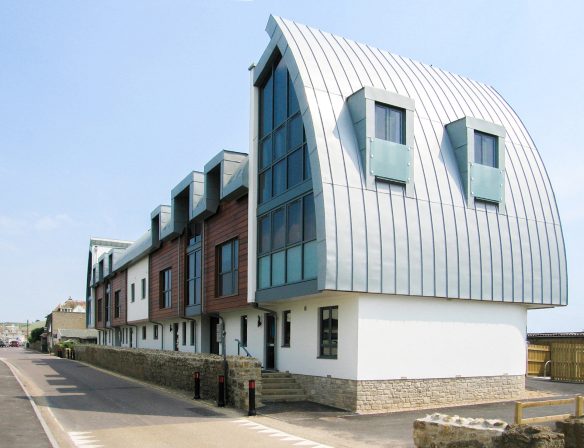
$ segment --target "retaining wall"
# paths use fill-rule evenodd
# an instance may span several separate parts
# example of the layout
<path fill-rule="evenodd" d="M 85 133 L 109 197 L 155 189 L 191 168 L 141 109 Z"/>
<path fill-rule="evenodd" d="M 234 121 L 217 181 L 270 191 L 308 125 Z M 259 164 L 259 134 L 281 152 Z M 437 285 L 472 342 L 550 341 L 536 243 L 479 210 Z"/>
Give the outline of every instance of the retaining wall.
<path fill-rule="evenodd" d="M 210 354 L 197 354 L 144 349 L 135 349 L 90 345 L 75 345 L 76 359 L 109 370 L 134 378 L 156 384 L 176 389 L 194 392 L 193 372 L 200 372 L 201 382 L 201 399 L 217 400 L 218 388 L 218 376 L 223 374 L 224 370 L 222 356 Z M 227 384 L 227 404 L 242 409 L 248 409 L 248 380 L 256 380 L 256 406 L 261 405 L 261 365 L 257 359 L 248 357 L 228 356 L 227 361 L 228 367 Z"/>

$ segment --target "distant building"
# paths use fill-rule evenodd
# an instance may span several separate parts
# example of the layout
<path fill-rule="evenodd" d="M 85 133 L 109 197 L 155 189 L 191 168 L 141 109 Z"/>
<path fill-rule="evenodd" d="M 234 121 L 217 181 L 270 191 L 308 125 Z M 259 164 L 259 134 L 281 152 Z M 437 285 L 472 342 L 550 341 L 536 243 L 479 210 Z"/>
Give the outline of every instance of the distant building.
<path fill-rule="evenodd" d="M 63 330 L 81 329 L 85 330 L 86 326 L 86 305 L 85 301 L 78 301 L 70 298 L 63 303 L 58 305 L 47 317 L 46 323 L 47 335 L 47 344 L 49 350 L 56 344 L 63 340 L 59 332 Z"/>

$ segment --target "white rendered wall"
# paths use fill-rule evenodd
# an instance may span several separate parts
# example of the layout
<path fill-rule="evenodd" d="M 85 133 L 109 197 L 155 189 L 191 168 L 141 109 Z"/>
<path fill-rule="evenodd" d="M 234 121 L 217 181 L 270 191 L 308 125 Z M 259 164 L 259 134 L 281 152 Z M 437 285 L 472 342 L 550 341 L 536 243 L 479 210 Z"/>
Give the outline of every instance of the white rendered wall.
<path fill-rule="evenodd" d="M 130 322 L 144 320 L 148 320 L 149 293 L 148 288 L 148 255 L 136 263 L 131 266 L 127 269 L 127 321 Z M 146 291 L 145 298 L 142 300 L 142 279 L 146 279 Z M 135 301 L 131 303 L 131 285 L 135 283 Z"/>
<path fill-rule="evenodd" d="M 524 305 L 518 304 L 380 295 L 371 294 L 359 298 L 358 380 L 414 378 L 432 378 L 513 375 L 525 375 L 526 359 L 526 327 L 527 311 Z"/>

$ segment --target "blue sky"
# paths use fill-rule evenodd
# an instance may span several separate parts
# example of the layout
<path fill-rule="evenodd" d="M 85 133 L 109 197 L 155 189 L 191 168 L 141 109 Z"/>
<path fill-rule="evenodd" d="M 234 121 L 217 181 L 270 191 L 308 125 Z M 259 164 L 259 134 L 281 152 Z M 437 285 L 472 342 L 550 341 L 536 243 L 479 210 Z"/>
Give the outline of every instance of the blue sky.
<path fill-rule="evenodd" d="M 39 320 L 66 297 L 84 298 L 89 236 L 135 239 L 147 228 L 150 213 L 159 203 L 168 203 L 171 188 L 193 169 L 199 169 L 222 148 L 248 151 L 249 82 L 248 65 L 258 60 L 268 40 L 264 30 L 270 13 L 275 14 L 446 69 L 494 86 L 519 114 L 537 144 L 554 187 L 561 214 L 568 255 L 570 304 L 567 308 L 529 312 L 529 331 L 584 330 L 584 288 L 578 278 L 584 265 L 583 242 L 584 155 L 577 136 L 584 118 L 584 88 L 581 82 L 584 4 L 580 2 L 509 1 L 241 1 L 53 0 L 49 1 L 0 1 L 0 285 L 0 321 Z"/>

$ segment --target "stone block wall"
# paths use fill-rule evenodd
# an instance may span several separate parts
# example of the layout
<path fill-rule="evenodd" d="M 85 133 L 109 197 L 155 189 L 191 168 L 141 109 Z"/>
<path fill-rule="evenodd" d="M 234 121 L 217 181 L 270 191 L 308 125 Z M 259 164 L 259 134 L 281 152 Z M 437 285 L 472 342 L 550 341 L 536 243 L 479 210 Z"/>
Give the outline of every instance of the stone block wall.
<path fill-rule="evenodd" d="M 197 354 L 144 349 L 136 349 L 90 345 L 79 345 L 75 347 L 77 359 L 84 362 L 134 378 L 155 384 L 185 391 L 194 392 L 194 382 L 193 375 L 196 371 L 200 372 L 201 382 L 201 399 L 217 400 L 218 386 L 217 376 L 224 374 L 223 357 L 211 354 Z M 261 405 L 261 364 L 257 359 L 248 357 L 228 356 L 227 361 L 228 366 L 227 387 L 228 404 L 241 409 L 248 409 L 248 380 L 256 380 L 256 406 Z"/>
<path fill-rule="evenodd" d="M 298 383 L 303 387 L 309 399 L 316 402 L 360 413 L 373 413 L 447 405 L 472 403 L 497 399 L 514 399 L 525 389 L 525 376 L 466 377 L 431 379 L 369 380 L 353 380 L 293 374 Z"/>

